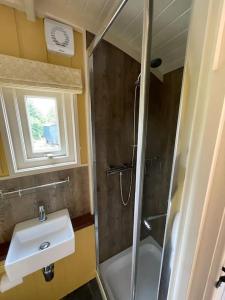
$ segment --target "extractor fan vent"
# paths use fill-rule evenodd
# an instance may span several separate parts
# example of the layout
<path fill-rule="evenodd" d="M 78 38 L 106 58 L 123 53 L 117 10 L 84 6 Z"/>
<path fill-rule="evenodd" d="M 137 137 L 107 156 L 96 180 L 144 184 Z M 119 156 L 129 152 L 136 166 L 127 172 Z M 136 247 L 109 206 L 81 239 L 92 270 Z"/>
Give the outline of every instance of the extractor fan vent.
<path fill-rule="evenodd" d="M 45 29 L 45 35 L 47 47 L 48 50 L 51 51 L 63 54 L 70 56 L 74 56 L 74 44 L 73 31 L 72 27 L 69 26 L 55 21 L 47 18 L 46 17 L 44 21 Z"/>

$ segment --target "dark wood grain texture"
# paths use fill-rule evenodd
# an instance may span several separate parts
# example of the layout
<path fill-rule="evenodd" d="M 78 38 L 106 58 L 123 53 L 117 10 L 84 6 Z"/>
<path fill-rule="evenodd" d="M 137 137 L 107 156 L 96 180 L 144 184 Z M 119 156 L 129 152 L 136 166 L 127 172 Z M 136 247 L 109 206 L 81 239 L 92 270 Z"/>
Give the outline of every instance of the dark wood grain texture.
<path fill-rule="evenodd" d="M 92 100 L 93 114 L 95 121 L 96 161 L 97 179 L 97 200 L 99 235 L 99 253 L 101 262 L 132 245 L 134 202 L 134 193 L 128 207 L 123 206 L 120 198 L 119 175 L 106 176 L 106 169 L 113 166 L 131 162 L 131 151 L 133 128 L 133 112 L 135 84 L 140 71 L 140 64 L 126 54 L 107 42 L 101 41 L 94 53 L 94 96 Z M 182 68 L 166 75 L 163 83 L 151 74 L 149 106 L 149 113 L 145 171 L 143 202 L 143 217 L 166 212 L 174 146 L 182 77 Z M 150 234 L 162 245 L 165 226 L 165 218 L 154 221 L 152 230 Z M 123 178 L 125 200 L 128 193 L 130 175 L 129 171 Z M 149 234 L 142 226 L 142 238 Z M 88 44 L 93 37 L 88 34 Z"/>
<path fill-rule="evenodd" d="M 165 75 L 163 83 L 158 81 L 154 76 L 151 76 L 149 107 L 149 113 L 147 137 L 146 162 L 143 195 L 143 205 L 142 214 L 143 218 L 154 215 L 167 212 L 169 188 L 171 175 L 175 139 L 179 106 L 183 72 L 183 68 L 181 68 Z M 166 218 L 163 218 L 152 221 L 152 230 L 150 234 L 155 238 L 160 245 L 162 245 L 164 236 Z M 146 236 L 149 232 L 142 225 L 142 237 Z"/>
<path fill-rule="evenodd" d="M 81 216 L 75 217 L 77 218 L 71 219 L 71 221 L 75 232 L 76 231 L 86 227 L 90 226 L 94 224 L 94 216 L 92 214 L 88 213 L 86 214 Z"/>
<path fill-rule="evenodd" d="M 68 208 L 70 215 L 72 219 L 90 212 L 89 184 L 88 173 L 88 166 L 77 168 L 40 174 L 4 180 L 0 180 L 0 190 L 6 191 L 9 190 L 14 190 L 58 181 L 66 179 L 69 175 L 70 179 L 70 182 L 65 184 L 59 185 L 56 188 L 52 187 L 23 194 L 21 198 L 17 195 L 10 197 L 8 196 L 0 200 L 0 243 L 10 241 L 15 224 L 38 216 L 38 206 L 42 204 L 46 207 L 47 214 L 64 208 Z"/>
<path fill-rule="evenodd" d="M 5 259 L 7 255 L 10 243 L 11 242 L 6 242 L 1 244 L 0 245 L 0 261 L 6 260 Z"/>
<path fill-rule="evenodd" d="M 134 194 L 132 192 L 132 197 L 130 203 L 125 207 L 121 204 L 119 184 L 119 174 L 110 176 L 106 176 L 106 170 L 111 166 L 116 166 L 131 162 L 133 139 L 133 113 L 135 82 L 140 71 L 140 64 L 123 52 L 105 41 L 101 41 L 94 53 L 94 96 L 92 100 L 93 113 L 95 118 L 96 163 L 97 175 L 97 197 L 99 240 L 100 260 L 101 262 L 123 250 L 130 246 L 132 242 L 133 222 Z M 127 172 L 123 177 L 124 198 L 127 199 L 130 177 L 130 172 Z"/>

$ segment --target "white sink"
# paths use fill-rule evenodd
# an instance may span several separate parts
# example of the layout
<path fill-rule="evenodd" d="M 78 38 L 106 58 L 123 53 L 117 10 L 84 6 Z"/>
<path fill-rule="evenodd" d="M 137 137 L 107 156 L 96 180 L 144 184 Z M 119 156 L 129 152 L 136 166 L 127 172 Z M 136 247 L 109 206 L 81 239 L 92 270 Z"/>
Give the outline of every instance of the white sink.
<path fill-rule="evenodd" d="M 22 278 L 27 275 L 32 273 L 58 260 L 71 254 L 75 251 L 75 241 L 74 232 L 67 208 L 47 215 L 47 221 L 41 222 L 36 218 L 17 224 L 15 227 L 13 235 L 5 263 L 5 270 L 10 281 L 14 281 Z M 40 245 L 44 243 L 49 246 L 45 250 L 40 250 Z"/>

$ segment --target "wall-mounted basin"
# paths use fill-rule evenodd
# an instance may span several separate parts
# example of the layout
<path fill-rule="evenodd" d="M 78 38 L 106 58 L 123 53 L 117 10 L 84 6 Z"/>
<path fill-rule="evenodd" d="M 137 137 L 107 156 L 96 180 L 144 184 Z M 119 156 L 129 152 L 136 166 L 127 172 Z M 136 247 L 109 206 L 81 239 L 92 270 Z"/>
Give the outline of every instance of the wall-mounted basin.
<path fill-rule="evenodd" d="M 71 254 L 75 251 L 75 241 L 74 232 L 67 208 L 47 215 L 47 221 L 41 222 L 36 218 L 17 224 L 15 227 L 13 235 L 5 263 L 5 270 L 10 281 L 16 280 L 34 272 L 58 260 Z"/>

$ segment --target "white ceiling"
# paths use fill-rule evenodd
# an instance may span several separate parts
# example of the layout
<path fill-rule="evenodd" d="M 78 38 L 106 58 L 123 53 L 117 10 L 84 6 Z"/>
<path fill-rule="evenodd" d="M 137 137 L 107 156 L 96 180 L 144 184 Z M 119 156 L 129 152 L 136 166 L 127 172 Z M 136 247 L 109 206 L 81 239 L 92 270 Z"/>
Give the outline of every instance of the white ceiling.
<path fill-rule="evenodd" d="M 163 62 L 158 71 L 161 75 L 183 66 L 184 61 L 187 37 L 191 8 L 191 0 L 154 0 L 153 27 L 152 52 L 152 58 L 161 57 Z M 35 13 L 39 16 L 48 16 L 63 20 L 68 23 L 85 29 L 93 33 L 97 33 L 107 21 L 121 0 L 29 0 L 0 0 L 0 2 L 28 12 L 32 6 L 32 2 L 34 2 Z M 143 11 L 143 0 L 128 0 L 128 2 L 108 33 L 105 38 L 112 43 L 139 61 L 141 56 L 142 27 Z"/>

